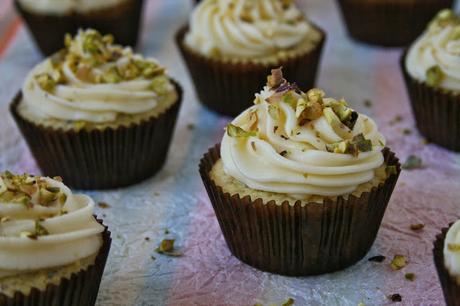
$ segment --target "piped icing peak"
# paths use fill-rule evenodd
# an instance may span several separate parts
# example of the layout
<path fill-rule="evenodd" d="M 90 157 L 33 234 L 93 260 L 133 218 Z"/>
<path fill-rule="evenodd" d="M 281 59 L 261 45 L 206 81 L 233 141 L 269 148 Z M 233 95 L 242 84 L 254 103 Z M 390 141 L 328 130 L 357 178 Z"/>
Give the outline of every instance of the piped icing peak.
<path fill-rule="evenodd" d="M 28 76 L 23 88 L 24 100 L 29 107 L 38 117 L 51 118 L 62 120 L 97 122 L 110 122 L 116 120 L 119 114 L 133 115 L 147 112 L 155 108 L 163 96 L 176 90 L 165 73 L 165 69 L 154 59 L 135 54 L 129 47 L 125 48 L 115 44 L 112 35 L 102 35 L 94 29 L 80 30 L 75 37 L 66 34 L 64 43 L 66 47 L 55 55 L 35 67 Z"/>
<path fill-rule="evenodd" d="M 87 196 L 72 194 L 71 190 L 63 184 L 59 177 L 53 178 L 27 175 L 15 175 L 9 172 L 0 173 L 0 278 L 23 273 L 31 272 L 35 270 L 63 266 L 97 253 L 102 244 L 101 234 L 105 228 L 93 218 L 94 202 Z"/>
<path fill-rule="evenodd" d="M 347 105 L 346 101 L 326 97 L 323 90 L 315 88 L 303 93 L 294 83 L 290 83 L 283 78 L 281 69 L 274 69 L 268 79 L 267 84 L 254 100 L 255 105 L 246 110 L 227 126 L 227 131 L 222 141 L 221 154 L 226 173 L 253 189 L 288 194 L 300 199 L 310 195 L 335 196 L 353 192 L 358 185 L 371 181 L 374 177 L 374 171 L 384 163 L 381 151 L 385 145 L 385 139 L 378 131 L 375 123 L 365 115 L 359 114 Z"/>

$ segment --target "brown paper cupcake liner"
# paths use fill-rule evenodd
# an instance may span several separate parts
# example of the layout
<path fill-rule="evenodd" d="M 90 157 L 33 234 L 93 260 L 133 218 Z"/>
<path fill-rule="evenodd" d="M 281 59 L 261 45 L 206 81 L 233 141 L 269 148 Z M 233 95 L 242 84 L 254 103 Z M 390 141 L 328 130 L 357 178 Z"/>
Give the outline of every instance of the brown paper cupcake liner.
<path fill-rule="evenodd" d="M 103 34 L 113 34 L 115 38 L 115 42 L 125 46 L 130 46 L 134 47 L 137 45 L 139 28 L 144 0 L 128 0 L 112 7 L 91 11 L 87 13 L 69 13 L 65 15 L 49 15 L 31 12 L 20 5 L 19 0 L 15 0 L 15 5 L 17 10 L 23 18 L 39 49 L 45 56 L 50 55 L 63 48 L 64 42 L 64 37 L 66 33 L 75 34 L 79 28 L 92 28 L 97 30 Z"/>
<path fill-rule="evenodd" d="M 188 31 L 188 26 L 181 27 L 176 35 L 176 42 L 179 49 L 187 66 L 195 87 L 199 100 L 210 109 L 218 113 L 229 116 L 236 116 L 253 104 L 254 94 L 259 91 L 266 82 L 271 69 L 282 66 L 285 78 L 297 83 L 302 89 L 309 89 L 314 87 L 318 65 L 320 61 L 322 48 L 327 35 L 320 28 L 314 27 L 322 33 L 322 39 L 313 50 L 302 55 L 280 61 L 276 65 L 245 62 L 236 63 L 232 62 L 226 62 L 215 59 L 211 59 L 195 52 L 186 47 L 184 43 L 184 39 L 185 35 Z"/>
<path fill-rule="evenodd" d="M 388 0 L 371 1 L 365 0 L 337 0 L 345 23 L 349 34 L 355 40 L 371 44 L 390 47 L 395 46 L 406 46 L 422 33 L 430 20 L 443 8 L 451 8 L 454 0 L 420 0 L 416 1 Z"/>
<path fill-rule="evenodd" d="M 22 93 L 18 94 L 10 106 L 10 110 L 30 149 L 44 175 L 52 177 L 60 176 L 72 187 L 82 189 L 106 189 L 130 185 L 141 181 L 153 175 L 161 169 L 166 159 L 182 99 L 182 90 L 179 84 L 173 82 L 178 93 L 178 101 L 162 114 L 129 126 L 120 126 L 116 128 L 107 128 L 103 130 L 95 130 L 65 131 L 61 129 L 55 129 L 32 123 L 22 117 L 17 111 L 17 107 L 22 98 Z"/>
<path fill-rule="evenodd" d="M 408 72 L 405 66 L 406 53 L 403 53 L 400 63 L 412 109 L 418 130 L 428 141 L 454 151 L 460 151 L 460 95 L 450 90 L 428 86 L 425 82 L 421 82 L 411 77 Z"/>
<path fill-rule="evenodd" d="M 103 244 L 95 260 L 95 263 L 86 269 L 71 275 L 70 279 L 62 278 L 58 285 L 50 284 L 43 291 L 33 287 L 29 295 L 25 295 L 21 292 L 17 291 L 12 298 L 0 293 L 0 306 L 87 306 L 91 306 L 95 304 L 106 262 L 108 257 L 111 244 L 111 234 L 107 227 L 102 222 L 102 220 L 96 219 L 100 224 L 104 225 L 105 230 L 102 234 Z"/>
<path fill-rule="evenodd" d="M 400 172 L 400 164 L 395 154 L 388 149 L 383 150 L 386 164 L 397 166 L 398 173 L 387 178 L 385 182 L 358 197 L 350 195 L 347 199 L 340 197 L 336 200 L 327 199 L 322 203 L 309 203 L 302 207 L 299 200 L 292 206 L 285 200 L 280 206 L 273 201 L 264 204 L 261 198 L 253 200 L 248 196 L 241 198 L 239 194 L 227 194 L 210 178 L 209 173 L 213 166 L 220 158 L 220 145 L 216 145 L 203 156 L 200 163 L 200 173 L 227 244 L 234 256 L 249 265 L 264 271 L 293 276 L 315 275 L 343 269 L 355 263 L 366 255 L 375 239 L 387 206 Z"/>
<path fill-rule="evenodd" d="M 460 285 L 458 285 L 456 279 L 450 275 L 444 264 L 444 256 L 443 251 L 445 238 L 449 228 L 443 228 L 441 233 L 437 235 L 434 244 L 433 253 L 435 266 L 437 271 L 447 306 L 460 306 Z M 453 225 L 450 223 L 449 227 Z"/>

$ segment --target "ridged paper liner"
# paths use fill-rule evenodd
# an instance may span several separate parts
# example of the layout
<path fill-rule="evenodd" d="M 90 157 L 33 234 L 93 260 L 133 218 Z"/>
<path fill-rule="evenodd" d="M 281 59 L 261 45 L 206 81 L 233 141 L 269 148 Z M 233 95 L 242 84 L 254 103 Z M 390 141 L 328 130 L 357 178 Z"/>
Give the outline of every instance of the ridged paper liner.
<path fill-rule="evenodd" d="M 460 151 L 460 94 L 446 89 L 432 87 L 411 77 L 408 72 L 405 65 L 406 53 L 403 53 L 400 63 L 412 108 L 418 130 L 428 141 L 439 145 L 451 150 Z"/>
<path fill-rule="evenodd" d="M 447 306 L 460 306 L 460 285 L 458 285 L 455 278 L 450 275 L 444 264 L 444 255 L 443 251 L 445 239 L 449 228 L 443 228 L 441 233 L 436 236 L 436 240 L 434 242 L 434 246 L 433 251 L 434 261 L 445 299 Z M 452 224 L 448 225 L 452 227 Z"/>
<path fill-rule="evenodd" d="M 100 284 L 111 245 L 111 234 L 107 227 L 102 222 L 102 220 L 96 220 L 106 228 L 102 234 L 103 244 L 95 260 L 95 263 L 91 265 L 86 269 L 75 273 L 71 275 L 70 279 L 62 278 L 59 285 L 49 284 L 44 291 L 36 288 L 32 289 L 29 295 L 25 295 L 18 290 L 12 298 L 0 293 L 0 306 L 91 306 L 95 304 L 99 289 Z"/>
<path fill-rule="evenodd" d="M 231 116 L 236 116 L 253 104 L 254 94 L 260 91 L 262 87 L 267 81 L 267 77 L 273 68 L 283 67 L 283 74 L 285 78 L 298 84 L 301 88 L 306 90 L 314 87 L 318 65 L 320 61 L 322 48 L 327 35 L 320 28 L 314 27 L 321 32 L 322 38 L 312 50 L 302 55 L 280 60 L 276 65 L 246 62 L 232 62 L 209 58 L 198 53 L 185 46 L 184 39 L 185 35 L 188 31 L 188 26 L 181 27 L 176 35 L 176 42 L 187 66 L 195 87 L 198 97 L 203 104 L 212 110 L 224 115 Z"/>
<path fill-rule="evenodd" d="M 349 35 L 356 40 L 371 44 L 391 47 L 392 46 L 406 46 L 416 38 L 426 27 L 429 21 L 443 8 L 451 8 L 454 0 L 419 0 L 415 1 L 401 0 L 379 0 L 375 1 L 363 0 L 336 0 L 341 8 L 342 16 L 347 27 Z"/>
<path fill-rule="evenodd" d="M 297 276 L 321 274 L 346 268 L 364 257 L 371 247 L 375 239 L 388 203 L 400 172 L 400 164 L 394 153 L 387 149 L 383 151 L 386 163 L 397 167 L 398 173 L 387 178 L 385 182 L 358 197 L 350 195 L 347 200 L 340 196 L 336 201 L 328 199 L 321 203 L 309 203 L 303 207 L 299 200 L 292 206 L 285 200 L 280 206 L 273 201 L 264 204 L 261 198 L 253 200 L 248 196 L 241 198 L 239 194 L 227 194 L 210 178 L 209 173 L 216 161 L 220 160 L 220 145 L 216 145 L 203 156 L 200 163 L 200 173 L 212 204 L 229 249 L 240 260 L 258 269 L 279 274 Z"/>
<path fill-rule="evenodd" d="M 41 52 L 45 55 L 50 55 L 63 48 L 64 44 L 64 37 L 66 33 L 75 34 L 79 28 L 93 28 L 99 31 L 103 34 L 113 34 L 115 38 L 115 42 L 125 46 L 130 46 L 135 47 L 137 43 L 142 9 L 144 0 L 129 0 L 112 6 L 107 8 L 99 9 L 85 13 L 69 13 L 64 15 L 50 14 L 44 14 L 32 12 L 22 7 L 18 0 L 14 0 L 16 8 L 28 26 L 28 28 Z"/>
<path fill-rule="evenodd" d="M 182 90 L 178 83 L 174 82 L 178 95 L 178 101 L 162 113 L 157 116 L 126 127 L 122 126 L 100 130 L 95 129 L 88 131 L 84 129 L 66 131 L 35 124 L 23 118 L 17 111 L 17 107 L 22 98 L 22 93 L 18 94 L 10 106 L 10 110 L 30 149 L 44 175 L 52 177 L 61 176 L 67 184 L 75 188 L 84 189 L 105 189 L 126 186 L 139 182 L 151 176 L 161 169 L 165 161 L 171 140 L 182 99 Z"/>

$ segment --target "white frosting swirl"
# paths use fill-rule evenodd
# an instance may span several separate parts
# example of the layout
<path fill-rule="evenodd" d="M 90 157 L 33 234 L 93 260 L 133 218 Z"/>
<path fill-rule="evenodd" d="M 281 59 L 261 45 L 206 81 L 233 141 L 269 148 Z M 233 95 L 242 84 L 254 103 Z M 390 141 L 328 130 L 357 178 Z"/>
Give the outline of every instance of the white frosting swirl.
<path fill-rule="evenodd" d="M 295 109 L 283 101 L 278 102 L 279 118 L 273 117 L 269 112 L 270 103 L 266 100 L 276 94 L 266 86 L 257 99 L 261 102 L 247 109 L 231 123 L 246 130 L 255 128 L 258 136 L 244 137 L 230 137 L 227 132 L 222 139 L 221 154 L 225 172 L 250 188 L 264 191 L 287 194 L 295 198 L 303 199 L 313 195 L 326 196 L 337 196 L 351 193 L 361 184 L 371 181 L 375 175 L 375 170 L 383 164 L 384 160 L 382 151 L 385 141 L 373 120 L 360 113 L 352 131 L 342 124 L 339 131 L 331 125 L 323 114 L 318 118 L 303 125 L 299 125 Z M 327 152 L 326 145 L 349 139 L 358 134 L 363 134 L 365 138 L 372 141 L 372 150 L 367 152 L 361 152 L 356 156 L 349 154 Z"/>
<path fill-rule="evenodd" d="M 140 75 L 136 77 L 114 83 L 98 83 L 78 76 L 79 71 L 92 74 L 93 78 L 102 76 L 109 71 L 121 67 L 125 67 L 137 61 L 149 62 L 159 67 L 158 63 L 153 59 L 144 59 L 139 55 L 134 55 L 130 48 L 122 49 L 119 45 L 108 46 L 107 52 L 116 52 L 120 53 L 117 58 L 92 67 L 84 64 L 81 68 L 74 68 L 75 63 L 70 60 L 58 60 L 62 62 L 61 73 L 65 79 L 65 83 L 58 83 L 52 92 L 46 91 L 39 83 L 37 76 L 44 75 L 53 75 L 56 70 L 52 62 L 53 58 L 48 59 L 34 68 L 28 75 L 22 90 L 24 103 L 28 110 L 33 113 L 35 117 L 42 119 L 52 118 L 61 120 L 82 121 L 100 123 L 115 121 L 120 114 L 133 115 L 145 113 L 154 109 L 158 104 L 161 97 L 151 86 L 153 81 L 166 77 L 162 74 L 151 79 Z M 91 60 L 93 54 L 84 50 L 85 36 L 88 32 L 96 32 L 90 30 L 78 32 L 68 51 L 74 57 L 78 57 L 80 61 Z M 170 92 L 176 90 L 168 78 L 163 89 Z"/>
<path fill-rule="evenodd" d="M 460 90 L 460 22 L 456 16 L 452 16 L 450 10 L 446 10 L 439 13 L 425 31 L 410 48 L 405 63 L 407 70 L 412 77 L 420 81 L 427 81 L 427 71 L 433 67 L 439 67 L 444 76 L 439 86 L 451 90 Z"/>
<path fill-rule="evenodd" d="M 460 220 L 458 220 L 450 227 L 446 235 L 443 253 L 444 253 L 444 263 L 451 276 L 455 277 L 460 280 Z M 451 245 L 451 247 L 448 246 Z"/>
<path fill-rule="evenodd" d="M 100 9 L 104 9 L 118 4 L 128 0 L 18 0 L 23 7 L 29 11 L 37 13 L 45 14 L 49 14 L 60 15 L 67 14 L 73 12 L 83 13 Z"/>
<path fill-rule="evenodd" d="M 48 178 L 40 178 L 50 186 L 59 188 L 67 197 L 63 205 L 56 204 L 43 206 L 36 203 L 30 207 L 21 204 L 4 201 L 0 202 L 0 216 L 2 220 L 0 224 L 0 278 L 13 275 L 30 272 L 40 269 L 57 267 L 69 264 L 97 253 L 102 245 L 101 234 L 105 228 L 97 222 L 93 216 L 94 201 L 85 195 L 75 195 L 61 182 Z M 27 233 L 34 233 L 37 219 L 43 228 L 47 230 L 48 234 L 33 239 L 22 234 Z M 38 196 L 38 192 L 31 197 L 34 203 Z M 61 214 L 62 209 L 67 213 Z"/>
<path fill-rule="evenodd" d="M 273 55 L 280 51 L 296 46 L 314 29 L 306 20 L 301 12 L 294 4 L 285 5 L 279 0 L 204 0 L 194 8 L 190 22 L 190 29 L 185 40 L 186 44 L 191 48 L 205 55 L 211 55 L 217 52 L 223 56 L 237 58 L 255 58 Z"/>

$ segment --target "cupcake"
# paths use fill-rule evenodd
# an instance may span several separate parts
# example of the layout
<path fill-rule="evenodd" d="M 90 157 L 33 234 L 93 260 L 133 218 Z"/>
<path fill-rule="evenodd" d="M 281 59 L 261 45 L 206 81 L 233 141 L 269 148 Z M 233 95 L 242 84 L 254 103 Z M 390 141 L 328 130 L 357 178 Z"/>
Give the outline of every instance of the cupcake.
<path fill-rule="evenodd" d="M 228 1 L 204 0 L 195 7 L 190 19 L 189 25 L 181 28 L 176 35 L 176 41 L 191 75 L 198 97 L 205 106 L 223 115 L 235 116 L 248 107 L 253 99 L 253 95 L 266 80 L 266 76 L 273 67 L 284 66 L 284 74 L 303 88 L 313 87 L 325 37 L 325 33 L 319 28 L 311 23 L 291 1 L 273 0 L 232 0 Z"/>
<path fill-rule="evenodd" d="M 94 305 L 96 300 L 101 280 L 111 243 L 110 233 L 100 220 L 96 220 L 93 215 L 94 203 L 92 199 L 84 195 L 76 195 L 64 185 L 59 177 L 52 178 L 27 175 L 15 175 L 9 172 L 0 173 L 0 306 L 13 305 L 19 306 L 32 305 L 50 306 L 55 305 Z"/>
<path fill-rule="evenodd" d="M 239 259 L 252 266 L 265 271 L 294 276 L 319 274 L 339 270 L 349 266 L 364 257 L 374 242 L 386 208 L 400 172 L 400 164 L 394 153 L 385 147 L 385 140 L 372 119 L 349 108 L 345 101 L 326 97 L 321 89 L 312 89 L 304 93 L 294 84 L 290 84 L 283 78 L 280 70 L 274 70 L 264 89 L 257 95 L 253 106 L 246 110 L 228 125 L 221 143 L 205 154 L 200 163 L 200 172 L 224 236 L 230 250 Z"/>
<path fill-rule="evenodd" d="M 358 41 L 376 45 L 392 47 L 395 46 L 405 46 L 413 41 L 423 30 L 427 22 L 432 19 L 439 10 L 452 7 L 454 0 L 346 0 L 337 0 L 341 10 L 343 18 L 350 36 Z"/>
<path fill-rule="evenodd" d="M 444 228 L 441 233 L 436 238 L 433 251 L 435 264 L 443 291 L 446 303 L 449 306 L 455 306 L 460 305 L 460 220 L 450 225 L 450 228 Z"/>
<path fill-rule="evenodd" d="M 113 44 L 111 35 L 103 36 L 94 30 L 81 31 L 73 38 L 66 35 L 66 48 L 36 66 L 28 75 L 21 92 L 16 96 L 10 108 L 16 122 L 43 173 L 48 176 L 61 175 L 70 186 L 86 189 L 100 189 L 113 188 L 133 184 L 153 175 L 163 166 L 172 136 L 181 101 L 182 92 L 180 86 L 167 76 L 164 69 L 153 59 L 134 54 L 130 48 L 123 48 Z"/>
<path fill-rule="evenodd" d="M 428 26 L 426 30 L 403 55 L 401 61 L 401 66 L 417 127 L 421 134 L 429 141 L 451 150 L 460 151 L 460 74 L 458 68 L 460 64 L 460 18 L 450 10 L 442 10 Z"/>
<path fill-rule="evenodd" d="M 62 39 L 66 33 L 70 33 L 75 34 L 79 28 L 93 28 L 105 34 L 112 33 L 119 42 L 124 45 L 128 45 L 133 47 L 137 44 L 143 0 L 29 0 L 14 0 L 17 9 L 24 20 L 38 47 L 44 55 L 50 55 L 62 48 Z"/>

